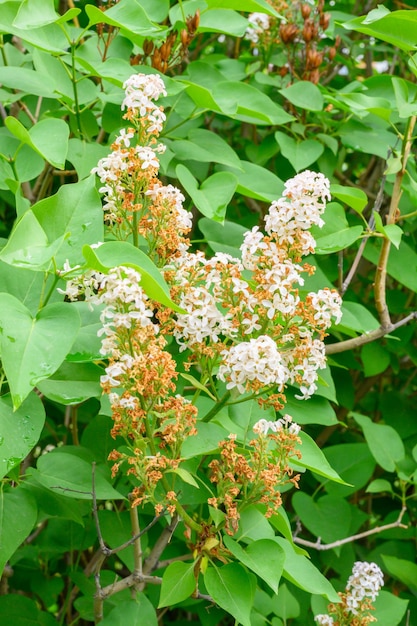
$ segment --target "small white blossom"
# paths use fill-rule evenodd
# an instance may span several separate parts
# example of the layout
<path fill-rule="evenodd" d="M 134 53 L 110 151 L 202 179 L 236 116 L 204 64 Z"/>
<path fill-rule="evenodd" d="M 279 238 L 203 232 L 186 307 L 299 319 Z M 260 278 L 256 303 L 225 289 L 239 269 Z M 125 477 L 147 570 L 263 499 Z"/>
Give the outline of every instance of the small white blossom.
<path fill-rule="evenodd" d="M 347 581 L 346 592 L 347 592 L 346 601 L 348 608 L 353 614 L 357 614 L 359 605 L 366 597 L 370 598 L 373 603 L 376 599 L 379 592 L 384 583 L 382 570 L 374 563 L 362 562 L 358 561 L 353 565 L 352 574 Z"/>
<path fill-rule="evenodd" d="M 334 621 L 332 617 L 328 615 L 324 614 L 320 614 L 316 616 L 315 615 L 314 619 L 319 625 L 320 626 L 332 626 L 334 625 Z"/>
<path fill-rule="evenodd" d="M 268 30 L 270 26 L 270 18 L 267 14 L 256 12 L 249 15 L 248 19 L 249 25 L 247 29 L 244 37 L 254 43 L 258 43 L 260 35 L 262 35 L 263 32 Z"/>
<path fill-rule="evenodd" d="M 326 288 L 321 290 L 316 293 L 313 292 L 308 294 L 308 296 L 312 305 L 315 310 L 314 318 L 316 322 L 324 328 L 329 328 L 332 323 L 332 318 L 334 318 L 336 324 L 340 323 L 342 316 L 341 308 L 342 304 L 342 299 L 337 291 Z"/>
<path fill-rule="evenodd" d="M 288 431 L 288 433 L 296 435 L 300 432 L 301 428 L 298 424 L 292 422 L 292 417 L 287 414 L 282 418 L 281 418 L 276 421 L 269 421 L 265 419 L 259 420 L 253 427 L 253 431 L 257 434 L 263 435 L 267 435 L 269 431 L 274 432 L 278 432 L 284 430 Z"/>
<path fill-rule="evenodd" d="M 281 356 L 273 339 L 265 335 L 263 335 L 255 339 L 250 339 L 249 342 L 242 342 L 222 352 L 223 362 L 219 369 L 218 376 L 222 381 L 227 381 L 227 390 L 236 387 L 240 393 L 245 393 L 247 382 L 257 381 L 265 385 L 277 384 L 281 389 L 288 380 L 289 374 L 285 365 L 283 364 Z"/>

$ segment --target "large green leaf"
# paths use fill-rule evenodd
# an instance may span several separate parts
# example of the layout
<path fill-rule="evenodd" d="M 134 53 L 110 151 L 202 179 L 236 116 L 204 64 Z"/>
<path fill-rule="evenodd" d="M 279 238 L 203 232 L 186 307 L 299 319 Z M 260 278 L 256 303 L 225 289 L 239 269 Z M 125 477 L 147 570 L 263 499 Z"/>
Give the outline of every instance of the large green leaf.
<path fill-rule="evenodd" d="M 15 117 L 6 117 L 5 124 L 8 130 L 22 142 L 28 145 L 53 166 L 60 169 L 64 169 L 66 156 L 68 149 L 69 127 L 64 120 L 53 118 L 44 119 L 38 122 L 27 131 L 25 127 Z"/>
<path fill-rule="evenodd" d="M 100 197 L 95 187 L 95 176 L 90 177 L 73 184 L 62 185 L 56 194 L 39 202 L 32 207 L 32 211 L 50 242 L 52 242 L 65 235 L 65 239 L 56 259 L 56 264 L 61 265 L 67 260 L 72 264 L 82 261 L 82 253 L 83 245 L 104 240 L 103 213 Z"/>
<path fill-rule="evenodd" d="M 382 590 L 378 595 L 375 602 L 373 602 L 376 611 L 373 614 L 377 620 L 379 626 L 398 626 L 401 622 L 406 612 L 409 603 L 409 599 L 404 599 Z M 389 557 L 382 556 L 384 561 Z M 387 562 L 386 564 L 389 569 Z"/>
<path fill-rule="evenodd" d="M 40 457 L 37 462 L 37 469 L 32 472 L 34 479 L 46 488 L 69 498 L 92 500 L 92 464 L 83 458 L 81 458 L 82 450 L 78 448 L 80 457 L 64 448 L 56 448 L 51 452 Z M 95 473 L 95 486 L 97 498 L 105 500 L 114 499 L 122 499 L 125 497 L 113 488 L 109 479 L 109 469 L 97 465 Z"/>
<path fill-rule="evenodd" d="M 148 36 L 155 34 L 162 31 L 163 27 L 150 20 L 145 10 L 137 0 L 123 0 L 123 1 L 111 7 L 107 10 L 103 12 L 98 8 L 90 4 L 86 5 L 85 9 L 90 21 L 89 26 L 101 23 L 105 23 L 116 27 L 126 32 L 126 34 L 133 36 L 137 35 Z"/>
<path fill-rule="evenodd" d="M 346 482 L 353 486 L 337 484 L 331 481 L 321 481 L 330 495 L 335 495 L 342 497 L 349 495 L 362 488 L 366 484 L 373 474 L 375 467 L 375 462 L 369 450 L 368 446 L 364 443 L 343 443 L 327 447 L 323 451 L 330 464 Z"/>
<path fill-rule="evenodd" d="M 2 478 L 16 465 L 25 458 L 38 442 L 45 420 L 45 411 L 39 396 L 32 392 L 19 408 L 17 411 L 13 412 L 13 405 L 9 394 L 0 397 L 0 445 L 1 449 L 0 464 L 0 478 Z"/>
<path fill-rule="evenodd" d="M 222 33 L 236 37 L 241 37 L 244 35 L 248 25 L 247 20 L 236 11 L 224 7 L 216 9 L 210 7 L 210 9 L 201 13 L 199 28 L 199 32 L 215 32 Z"/>
<path fill-rule="evenodd" d="M 339 483 L 346 484 L 333 468 L 331 467 L 323 453 L 311 437 L 302 431 L 299 433 L 302 443 L 297 447 L 301 453 L 301 459 L 292 459 L 291 462 L 295 467 L 302 467 L 310 470 L 324 477 Z"/>
<path fill-rule="evenodd" d="M 321 111 L 324 103 L 322 94 L 319 88 L 311 82 L 307 81 L 297 81 L 289 87 L 280 90 L 280 93 L 290 102 L 294 105 L 300 108 L 315 111 Z"/>
<path fill-rule="evenodd" d="M 401 559 L 393 556 L 382 554 L 383 561 L 389 573 L 404 584 L 417 592 L 417 564 L 409 560 Z"/>
<path fill-rule="evenodd" d="M 297 141 L 284 133 L 277 131 L 275 134 L 275 138 L 280 146 L 282 154 L 291 164 L 296 172 L 299 172 L 315 162 L 322 154 L 324 150 L 324 145 L 316 140 L 312 139 Z"/>
<path fill-rule="evenodd" d="M 54 22 L 60 17 L 55 11 L 53 0 L 23 0 L 14 21 L 14 26 L 24 29 L 34 29 Z"/>
<path fill-rule="evenodd" d="M 36 502 L 29 492 L 20 488 L 16 488 L 11 492 L 0 491 L 0 574 L 3 572 L 4 566 L 20 545 L 26 538 L 34 527 L 37 517 L 37 509 Z"/>
<path fill-rule="evenodd" d="M 378 8 L 364 16 L 356 18 L 342 24 L 345 29 L 363 33 L 392 44 L 396 47 L 406 51 L 412 51 L 417 45 L 417 16 L 413 11 L 403 10 L 399 10 L 391 13 L 384 10 L 382 13 Z"/>
<path fill-rule="evenodd" d="M 240 169 L 240 160 L 235 151 L 230 147 L 228 143 L 217 134 L 211 131 L 198 128 L 190 131 L 188 135 L 189 141 L 181 140 L 174 141 L 170 144 L 170 148 L 179 160 L 194 160 L 204 162 L 214 162 L 219 163 Z"/>
<path fill-rule="evenodd" d="M 226 220 L 221 224 L 207 218 L 203 218 L 199 220 L 198 225 L 206 240 L 211 249 L 215 252 L 221 252 L 230 253 L 232 256 L 240 258 L 241 254 L 240 247 L 243 241 L 243 235 L 247 232 L 247 228 L 234 222 L 230 222 Z"/>
<path fill-rule="evenodd" d="M 47 305 L 34 318 L 26 307 L 12 295 L 3 293 L 0 296 L 0 309 L 1 351 L 3 366 L 8 380 L 15 410 L 19 407 L 30 392 L 38 383 L 53 374 L 65 358 L 76 336 L 80 323 L 80 319 L 76 310 L 68 304 L 58 303 Z"/>
<path fill-rule="evenodd" d="M 268 584 L 275 593 L 278 593 L 278 588 L 283 569 L 285 558 L 285 554 L 282 548 L 274 541 L 270 539 L 261 539 L 250 544 L 244 549 L 235 541 L 228 536 L 224 536 L 224 542 L 227 549 L 231 551 L 238 561 L 242 563 L 246 566 Z"/>
<path fill-rule="evenodd" d="M 325 596 L 331 602 L 339 602 L 340 598 L 329 581 L 325 578 L 306 556 L 299 554 L 288 540 L 276 536 L 275 540 L 283 549 L 285 553 L 285 559 L 283 576 L 298 587 L 309 593 Z"/>
<path fill-rule="evenodd" d="M 335 233 L 316 237 L 316 254 L 329 254 L 347 248 L 360 238 L 363 232 L 363 228 L 361 225 L 357 225 L 350 228 L 343 229 Z"/>
<path fill-rule="evenodd" d="M 365 192 L 362 189 L 355 187 L 344 186 L 336 184 L 332 184 L 330 187 L 331 196 L 336 198 L 343 202 L 352 208 L 359 213 L 362 213 L 364 209 L 368 202 L 368 199 Z"/>
<path fill-rule="evenodd" d="M 102 392 L 100 384 L 100 377 L 103 373 L 103 369 L 92 363 L 73 363 L 65 361 L 52 376 L 38 383 L 38 387 L 42 394 L 50 400 L 65 405 L 72 405 L 79 404 L 90 398 L 101 396 Z"/>
<path fill-rule="evenodd" d="M 254 163 L 247 161 L 241 160 L 240 164 L 241 170 L 227 168 L 228 171 L 232 171 L 237 178 L 238 182 L 236 191 L 245 196 L 266 202 L 270 202 L 278 199 L 281 195 L 284 189 L 284 184 L 281 179 L 269 170 Z M 220 169 L 226 169 L 224 166 Z"/>
<path fill-rule="evenodd" d="M 372 422 L 370 418 L 355 412 L 352 415 L 357 423 L 361 426 L 367 443 L 372 454 L 379 465 L 388 472 L 394 472 L 396 468 L 397 463 L 405 458 L 405 450 L 404 445 L 400 436 L 395 429 L 388 425 Z"/>
<path fill-rule="evenodd" d="M 223 222 L 228 204 L 232 198 L 237 186 L 237 180 L 234 174 L 227 172 L 217 172 L 205 180 L 199 188 L 198 182 L 187 168 L 183 165 L 179 164 L 176 169 L 176 174 L 181 183 L 194 202 L 199 211 L 204 215 L 209 218 L 219 222 Z"/>
<path fill-rule="evenodd" d="M 145 626 L 157 626 L 158 622 L 156 612 L 154 607 L 150 601 L 144 593 L 138 593 L 135 597 L 130 600 L 124 600 L 118 603 L 100 623 L 103 626 Z"/>
<path fill-rule="evenodd" d="M 273 125 L 284 124 L 293 120 L 293 117 L 287 113 L 284 109 L 265 94 L 252 85 L 237 81 L 226 81 L 218 84 L 213 90 L 213 95 L 221 110 L 226 111 L 234 103 L 237 107 L 236 112 L 232 117 L 245 122 L 263 125 Z"/>
<path fill-rule="evenodd" d="M 195 574 L 194 573 L 195 563 L 174 562 L 169 565 L 165 571 L 162 580 L 161 592 L 158 607 L 159 608 L 176 604 L 190 597 L 195 590 L 196 586 Z"/>
<path fill-rule="evenodd" d="M 41 73 L 28 68 L 22 67 L 4 66 L 0 68 L 0 81 L 3 86 L 21 91 L 24 94 L 32 94 L 40 97 L 51 98 L 57 97 L 53 89 L 47 76 Z M 15 135 L 15 131 L 21 135 L 19 138 L 23 141 L 22 136 L 27 139 L 27 135 L 22 130 L 23 126 L 16 118 L 8 118 L 7 124 L 11 125 L 10 131 Z"/>
<path fill-rule="evenodd" d="M 320 537 L 324 542 L 329 543 L 343 538 L 349 535 L 351 520 L 351 512 L 348 503 L 340 497 L 330 496 L 324 496 L 316 500 L 307 494 L 301 491 L 297 491 L 292 498 L 292 503 L 296 512 L 304 526 L 317 537 Z"/>
<path fill-rule="evenodd" d="M 252 582 L 252 578 L 240 564 L 236 563 L 231 563 L 222 567 L 210 566 L 206 570 L 204 577 L 204 581 L 208 592 L 217 604 L 229 613 L 240 623 L 244 626 L 251 626 L 251 622 L 250 615 L 253 604 L 253 600 L 255 588 Z"/>
<path fill-rule="evenodd" d="M 89 267 L 104 273 L 115 267 L 122 266 L 131 267 L 139 272 L 141 276 L 141 285 L 149 298 L 153 299 L 176 311 L 183 311 L 170 299 L 169 289 L 163 277 L 158 269 L 146 254 L 128 242 L 118 241 L 113 241 L 103 244 L 97 248 L 93 248 L 87 245 L 83 246 L 83 253 Z"/>

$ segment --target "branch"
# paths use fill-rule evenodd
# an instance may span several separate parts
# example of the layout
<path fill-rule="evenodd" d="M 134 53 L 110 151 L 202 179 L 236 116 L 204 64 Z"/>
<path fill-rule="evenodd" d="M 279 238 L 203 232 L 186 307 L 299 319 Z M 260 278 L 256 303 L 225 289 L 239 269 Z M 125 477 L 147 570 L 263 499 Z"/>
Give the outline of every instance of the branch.
<path fill-rule="evenodd" d="M 386 299 L 386 287 L 387 267 L 391 245 L 390 241 L 387 236 L 383 241 L 377 265 L 374 288 L 376 308 L 380 319 L 381 327 L 386 327 L 390 325 L 391 321 Z M 416 120 L 416 116 L 411 116 L 408 121 L 402 145 L 401 168 L 396 175 L 391 201 L 386 221 L 387 225 L 395 224 L 399 216 L 399 208 L 398 208 L 402 193 L 402 182 L 406 169 L 407 162 L 412 143 L 412 136 L 414 127 Z"/>
<path fill-rule="evenodd" d="M 406 511 L 406 507 L 403 507 L 396 521 L 382 526 L 376 527 L 370 530 L 327 544 L 322 544 L 319 537 L 315 543 L 298 537 L 293 537 L 293 542 L 303 546 L 321 551 L 324 551 L 336 548 L 341 546 L 367 537 L 376 534 L 378 534 L 384 531 L 396 528 L 408 529 L 407 525 L 401 523 L 404 515 Z"/>
<path fill-rule="evenodd" d="M 396 323 L 390 322 L 388 326 L 385 327 L 381 325 L 379 328 L 361 335 L 347 340 L 326 345 L 326 355 L 336 354 L 348 350 L 354 349 L 367 343 L 371 342 L 388 334 L 405 325 L 412 320 L 417 318 L 417 311 L 415 311 Z"/>
<path fill-rule="evenodd" d="M 155 569 L 158 563 L 159 558 L 163 551 L 170 541 L 178 523 L 179 519 L 178 515 L 174 515 L 171 520 L 170 524 L 164 528 L 161 534 L 155 544 L 150 553 L 144 562 L 143 566 L 143 570 L 144 574 L 148 574 Z"/>

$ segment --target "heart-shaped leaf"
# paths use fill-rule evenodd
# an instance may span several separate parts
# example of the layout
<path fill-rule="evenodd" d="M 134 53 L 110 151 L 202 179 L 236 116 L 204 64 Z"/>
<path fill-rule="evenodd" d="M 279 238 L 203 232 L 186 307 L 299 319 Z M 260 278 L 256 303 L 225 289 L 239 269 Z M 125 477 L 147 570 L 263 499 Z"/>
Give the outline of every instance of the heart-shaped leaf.
<path fill-rule="evenodd" d="M 70 349 L 77 334 L 80 324 L 80 319 L 77 310 L 69 304 L 63 303 L 50 304 L 41 310 L 36 317 L 32 317 L 30 311 L 16 298 L 10 294 L 0 293 L 0 343 L 3 366 L 10 386 L 14 409 L 19 407 L 37 383 L 53 374 L 62 362 Z"/>

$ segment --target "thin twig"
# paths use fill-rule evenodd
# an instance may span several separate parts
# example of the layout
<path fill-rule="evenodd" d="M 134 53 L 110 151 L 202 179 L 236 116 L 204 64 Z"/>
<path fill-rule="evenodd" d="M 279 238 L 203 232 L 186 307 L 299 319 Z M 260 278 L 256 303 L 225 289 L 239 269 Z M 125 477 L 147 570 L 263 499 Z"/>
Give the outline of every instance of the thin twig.
<path fill-rule="evenodd" d="M 295 535 L 293 538 L 294 543 L 307 547 L 321 551 L 324 551 L 336 548 L 341 546 L 367 537 L 376 534 L 378 534 L 384 531 L 396 528 L 408 529 L 407 525 L 401 523 L 404 515 L 406 511 L 406 507 L 403 507 L 396 521 L 391 523 L 368 530 L 340 540 L 338 540 L 328 544 L 322 544 L 319 537 L 316 542 L 307 541 Z"/>
<path fill-rule="evenodd" d="M 405 325 L 412 320 L 417 318 L 417 311 L 414 311 L 401 320 L 395 323 L 390 322 L 389 326 L 383 327 L 382 325 L 378 328 L 374 330 L 356 337 L 347 340 L 326 345 L 326 355 L 334 354 L 357 348 L 358 347 L 371 342 L 388 334 Z"/>
<path fill-rule="evenodd" d="M 148 574 L 156 569 L 156 566 L 163 551 L 170 541 L 178 523 L 179 519 L 177 514 L 172 517 L 169 525 L 164 528 L 161 534 L 155 544 L 150 553 L 144 562 L 143 566 L 143 570 L 144 574 Z"/>

